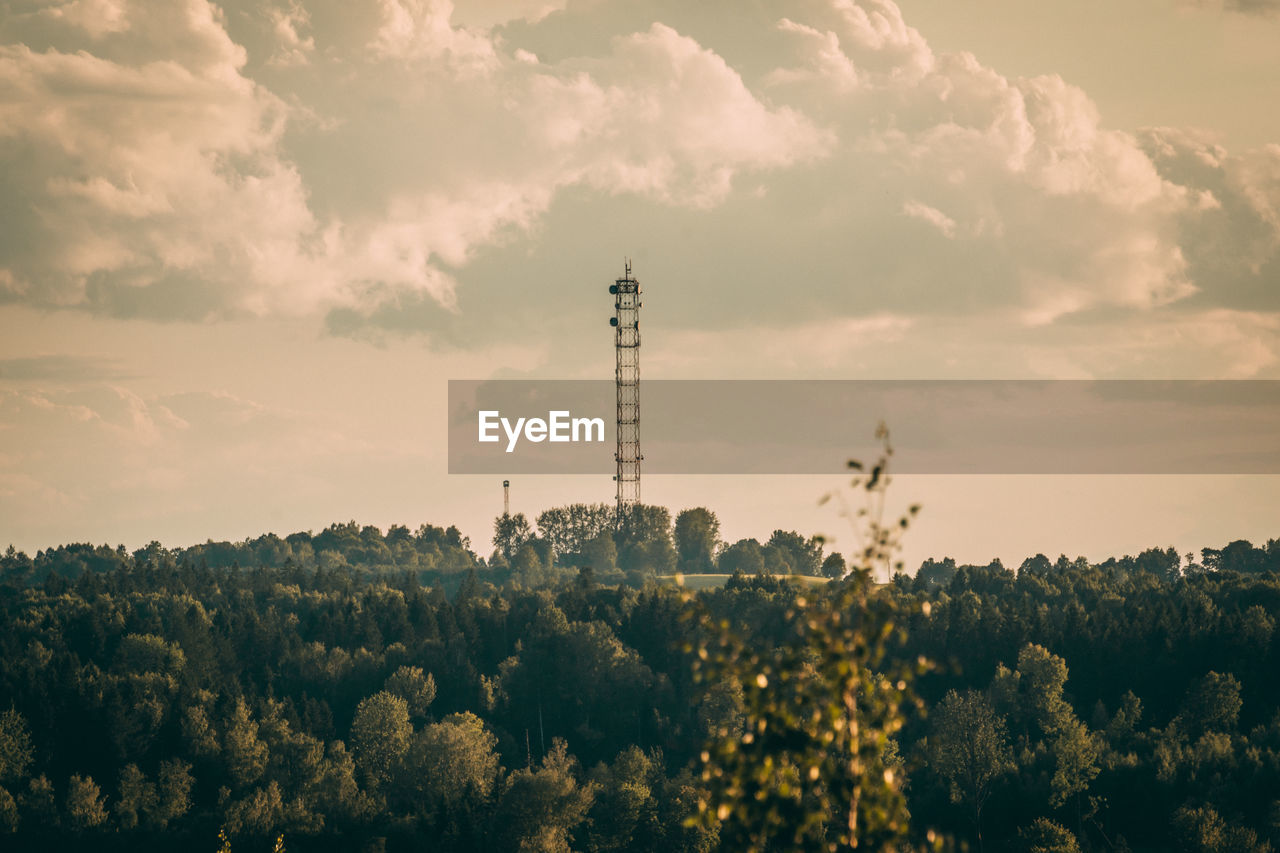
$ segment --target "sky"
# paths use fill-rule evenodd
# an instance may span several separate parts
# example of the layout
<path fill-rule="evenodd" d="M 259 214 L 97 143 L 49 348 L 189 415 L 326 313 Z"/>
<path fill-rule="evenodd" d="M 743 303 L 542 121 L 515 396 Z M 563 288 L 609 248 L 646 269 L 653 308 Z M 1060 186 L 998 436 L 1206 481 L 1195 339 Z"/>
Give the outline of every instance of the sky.
<path fill-rule="evenodd" d="M 180 545 L 324 527 L 333 522 L 458 525 L 485 554 L 502 489 L 495 478 L 447 474 L 445 438 L 448 379 L 609 377 L 613 374 L 610 284 L 628 257 L 645 290 L 642 372 L 646 378 L 1280 378 L 1280 3 L 1275 0 L 902 0 L 671 2 L 664 0 L 293 0 L 211 3 L 206 0 L 0 1 L 0 542 L 31 551 L 66 542 Z M 1015 563 L 1036 552 L 1102 559 L 1152 546 L 1198 547 L 1277 537 L 1280 479 L 1272 476 L 911 477 L 894 481 L 891 506 L 924 505 L 903 552 L 909 566 L 930 555 Z M 845 522 L 816 504 L 834 477 L 645 477 L 646 502 L 713 508 L 729 541 L 787 527 L 853 542 Z M 532 477 L 512 483 L 513 511 L 613 498 L 608 477 Z"/>

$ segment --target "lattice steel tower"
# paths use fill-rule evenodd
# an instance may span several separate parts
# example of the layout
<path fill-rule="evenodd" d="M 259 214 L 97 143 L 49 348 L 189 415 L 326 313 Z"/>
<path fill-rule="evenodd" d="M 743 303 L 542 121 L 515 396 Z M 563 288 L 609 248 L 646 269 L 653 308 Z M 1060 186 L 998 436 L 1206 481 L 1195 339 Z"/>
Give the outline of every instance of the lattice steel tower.
<path fill-rule="evenodd" d="M 625 275 L 608 288 L 615 297 L 615 316 L 609 321 L 615 328 L 617 423 L 616 473 L 617 493 L 617 508 L 619 513 L 640 503 L 640 478 L 643 456 L 640 451 L 639 364 L 640 335 L 638 327 L 641 287 L 631 274 L 630 260 L 625 263 Z"/>

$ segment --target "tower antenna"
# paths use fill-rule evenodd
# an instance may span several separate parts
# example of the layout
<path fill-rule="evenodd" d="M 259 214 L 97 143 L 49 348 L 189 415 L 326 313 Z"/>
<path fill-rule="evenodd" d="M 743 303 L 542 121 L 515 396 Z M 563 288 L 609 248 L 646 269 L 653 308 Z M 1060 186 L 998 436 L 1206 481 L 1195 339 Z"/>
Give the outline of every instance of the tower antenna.
<path fill-rule="evenodd" d="M 615 330 L 616 370 L 617 432 L 616 462 L 617 506 L 620 521 L 623 514 L 640 503 L 640 479 L 642 455 L 640 449 L 639 359 L 640 337 L 638 322 L 641 289 L 639 283 L 633 278 L 630 259 L 625 259 L 624 275 L 608 288 L 615 298 L 615 315 L 610 321 Z"/>
<path fill-rule="evenodd" d="M 503 483 L 504 497 L 504 510 L 503 514 L 504 518 L 509 518 L 510 514 L 509 491 L 510 481 L 504 479 Z"/>

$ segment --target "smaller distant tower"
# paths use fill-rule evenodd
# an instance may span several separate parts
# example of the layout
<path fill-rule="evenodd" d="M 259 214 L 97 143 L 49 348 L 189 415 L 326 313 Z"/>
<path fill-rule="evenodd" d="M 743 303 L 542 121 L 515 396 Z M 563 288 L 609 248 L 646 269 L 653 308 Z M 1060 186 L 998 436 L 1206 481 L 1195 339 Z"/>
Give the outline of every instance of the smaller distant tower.
<path fill-rule="evenodd" d="M 505 479 L 503 482 L 504 498 L 504 510 L 503 514 L 505 518 L 510 516 L 509 490 L 510 481 Z"/>

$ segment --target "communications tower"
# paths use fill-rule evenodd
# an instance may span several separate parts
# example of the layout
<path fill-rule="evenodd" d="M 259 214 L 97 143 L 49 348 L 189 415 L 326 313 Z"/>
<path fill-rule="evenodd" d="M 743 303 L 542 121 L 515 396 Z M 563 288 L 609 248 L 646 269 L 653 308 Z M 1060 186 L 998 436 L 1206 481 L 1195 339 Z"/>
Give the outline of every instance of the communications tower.
<path fill-rule="evenodd" d="M 624 512 L 640 503 L 640 480 L 642 455 L 640 450 L 639 367 L 640 334 L 638 327 L 641 287 L 632 276 L 630 260 L 625 262 L 625 275 L 610 286 L 609 291 L 615 298 L 615 316 L 609 321 L 615 329 L 617 422 L 616 475 L 618 512 L 620 517 Z"/>

